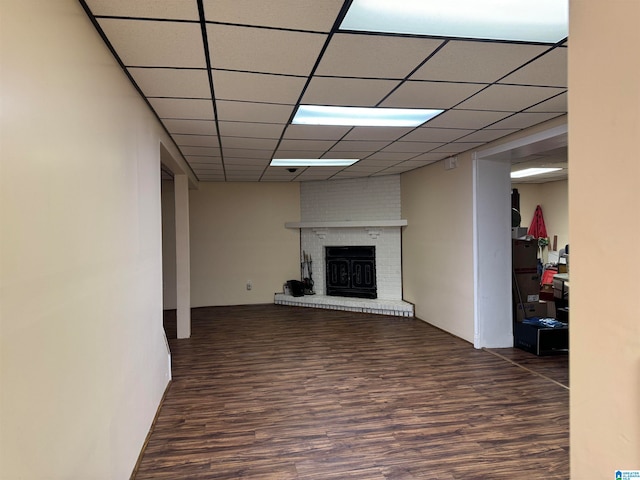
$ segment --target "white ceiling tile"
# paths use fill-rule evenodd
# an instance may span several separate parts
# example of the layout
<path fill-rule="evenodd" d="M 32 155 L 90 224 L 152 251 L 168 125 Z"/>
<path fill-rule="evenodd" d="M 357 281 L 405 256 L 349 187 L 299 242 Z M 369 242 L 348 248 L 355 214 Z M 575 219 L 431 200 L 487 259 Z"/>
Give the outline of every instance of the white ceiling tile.
<path fill-rule="evenodd" d="M 298 100 L 306 81 L 306 77 L 299 77 L 226 71 L 214 70 L 212 73 L 216 98 L 223 100 L 235 100 L 289 104 L 294 105 Z"/>
<path fill-rule="evenodd" d="M 213 109 L 213 105 L 211 100 L 197 99 L 184 99 L 162 98 L 150 98 L 149 101 L 160 118 L 180 118 L 202 120 L 214 120 Z"/>
<path fill-rule="evenodd" d="M 512 129 L 510 128 L 521 129 L 526 128 L 562 115 L 558 113 L 519 113 L 505 119 L 489 127 L 490 130 L 494 128 L 499 129 Z"/>
<path fill-rule="evenodd" d="M 266 167 L 269 163 L 271 159 L 257 158 L 225 158 L 225 166 L 233 165 L 244 166 L 262 167 L 262 168 Z"/>
<path fill-rule="evenodd" d="M 224 175 L 224 171 L 222 165 L 210 166 L 211 167 L 204 166 L 192 165 L 192 169 L 199 177 L 203 175 L 210 176 L 220 175 Z"/>
<path fill-rule="evenodd" d="M 409 160 L 401 163 L 399 166 L 406 168 L 420 168 L 431 164 L 436 162 L 438 160 L 428 160 L 425 159 L 421 160 Z"/>
<path fill-rule="evenodd" d="M 335 142 L 331 140 L 327 141 L 323 140 L 309 140 L 287 139 L 283 139 L 279 146 L 279 150 L 300 150 L 323 151 L 330 149 L 335 143 Z"/>
<path fill-rule="evenodd" d="M 191 164 L 193 169 L 200 174 L 215 174 L 224 172 L 224 167 L 221 162 L 216 164 Z"/>
<path fill-rule="evenodd" d="M 387 107 L 408 108 L 416 108 L 443 109 L 452 108 L 486 86 L 482 84 L 458 83 L 415 81 L 407 81 L 382 102 L 381 106 Z"/>
<path fill-rule="evenodd" d="M 411 168 L 404 167 L 398 166 L 394 166 L 374 174 L 371 176 L 381 176 L 396 175 L 411 170 Z"/>
<path fill-rule="evenodd" d="M 180 148 L 184 156 L 189 156 L 193 155 L 211 157 L 216 157 L 220 156 L 220 151 L 218 147 L 205 147 L 189 146 L 185 146 Z"/>
<path fill-rule="evenodd" d="M 196 23 L 153 21 L 129 20 L 103 18 L 97 20 L 123 62 L 127 66 L 181 67 L 196 68 L 206 68 L 204 50 L 200 25 Z"/>
<path fill-rule="evenodd" d="M 531 108 L 526 110 L 526 112 L 548 112 L 565 113 L 568 111 L 567 98 L 567 94 L 566 92 L 541 103 Z"/>
<path fill-rule="evenodd" d="M 286 124 L 293 111 L 294 106 L 234 101 L 216 101 L 220 121 L 260 122 L 271 123 Z M 222 134 L 228 135 L 226 125 L 220 127 Z"/>
<path fill-rule="evenodd" d="M 269 159 L 272 157 L 273 151 L 269 149 L 269 150 L 248 149 L 236 148 L 224 148 L 225 158 L 242 158 L 265 159 Z"/>
<path fill-rule="evenodd" d="M 188 134 L 211 135 L 217 134 L 215 120 L 200 120 L 178 119 L 164 119 L 163 123 L 167 129 L 172 134 Z"/>
<path fill-rule="evenodd" d="M 305 159 L 330 158 L 344 158 L 348 155 L 343 154 L 341 155 L 336 155 L 332 157 L 327 154 L 326 155 L 324 150 L 294 150 L 278 149 L 273 158 L 282 159 L 292 158 Z M 356 158 L 351 154 L 347 157 L 352 158 Z"/>
<path fill-rule="evenodd" d="M 225 181 L 222 156 L 228 171 L 226 181 L 307 181 L 395 174 L 423 166 L 566 113 L 566 48 L 555 49 L 535 60 L 531 60 L 546 50 L 546 46 L 339 32 L 333 35 L 314 76 L 307 86 L 306 77 L 316 63 L 344 0 L 204 0 L 207 22 L 218 118 L 215 122 L 196 3 L 192 0 L 87 0 L 107 36 L 201 181 Z M 443 108 L 447 111 L 418 128 L 390 128 L 287 125 L 304 87 L 302 102 L 313 104 L 425 108 Z M 363 159 L 350 168 L 324 169 L 318 167 L 289 172 L 284 168 L 274 169 L 267 167 L 277 145 L 277 158 L 346 158 Z M 220 153 L 216 125 L 220 130 L 224 151 Z M 109 18 L 105 16 L 143 17 L 147 20 Z M 415 71 L 409 82 L 399 82 Z M 502 78 L 500 85 L 484 86 Z"/>
<path fill-rule="evenodd" d="M 444 145 L 433 150 L 432 152 L 437 153 L 459 153 L 467 151 L 484 145 L 484 142 L 455 142 Z"/>
<path fill-rule="evenodd" d="M 493 125 L 490 129 L 479 130 L 466 136 L 460 139 L 461 141 L 480 142 L 489 142 L 505 136 L 518 131 L 518 128 L 506 129 L 494 129 Z"/>
<path fill-rule="evenodd" d="M 500 85 L 492 85 L 459 105 L 458 108 L 463 109 L 470 109 L 487 110 L 515 112 L 523 110 L 558 94 L 564 91 L 559 88 L 555 88 L 532 86 L 506 85 L 498 84 Z"/>
<path fill-rule="evenodd" d="M 415 38 L 338 33 L 334 35 L 316 71 L 317 75 L 354 77 L 359 78 L 374 78 L 403 79 L 437 48 L 442 42 L 438 40 Z"/>
<path fill-rule="evenodd" d="M 344 140 L 337 143 L 331 150 L 334 152 L 350 152 L 367 151 L 374 152 L 384 148 L 389 145 L 389 141 L 348 141 Z"/>
<path fill-rule="evenodd" d="M 268 150 L 273 151 L 278 143 L 277 139 L 252 138 L 240 137 L 226 137 L 222 136 L 222 142 L 223 148 L 238 148 L 251 149 Z"/>
<path fill-rule="evenodd" d="M 333 159 L 361 159 L 367 157 L 373 153 L 373 151 L 329 151 L 324 154 L 322 158 Z"/>
<path fill-rule="evenodd" d="M 199 181 L 217 181 L 224 182 L 225 180 L 224 171 L 218 171 L 220 172 L 205 173 L 199 172 L 195 172 L 197 177 Z"/>
<path fill-rule="evenodd" d="M 193 169 L 196 174 L 200 177 L 204 176 L 211 177 L 211 176 L 224 175 L 224 170 L 221 164 L 216 166 L 212 166 L 208 168 L 202 167 L 194 167 Z"/>
<path fill-rule="evenodd" d="M 363 79 L 324 77 L 314 77 L 311 81 L 302 100 L 301 104 L 324 105 L 355 106 L 360 106 L 371 107 L 375 106 L 399 84 L 398 80 Z"/>
<path fill-rule="evenodd" d="M 410 127 L 405 128 L 403 127 L 354 127 L 343 139 L 352 141 L 359 140 L 386 141 L 393 141 L 404 136 L 414 129 Z"/>
<path fill-rule="evenodd" d="M 197 5 L 196 1 L 174 0 L 138 0 L 134 1 L 128 0 L 87 0 L 86 2 L 94 15 L 133 17 L 167 19 L 186 20 L 199 21 L 199 16 Z"/>
<path fill-rule="evenodd" d="M 341 179 L 356 178 L 360 178 L 370 176 L 364 172 L 357 172 L 349 170 L 345 170 L 338 173 L 331 178 L 334 179 Z"/>
<path fill-rule="evenodd" d="M 421 127 L 414 130 L 401 139 L 404 141 L 414 141 L 437 142 L 444 143 L 449 142 L 469 134 L 475 130 L 467 129 L 443 128 Z"/>
<path fill-rule="evenodd" d="M 352 127 L 333 126 L 327 126 L 321 125 L 317 126 L 303 125 L 288 125 L 283 138 L 288 139 L 326 140 L 331 140 L 336 141 L 341 139 Z"/>
<path fill-rule="evenodd" d="M 280 138 L 282 132 L 285 126 L 284 124 L 268 123 L 262 123 L 235 121 L 219 121 L 218 124 L 221 135 L 232 137 L 244 137 L 259 138 L 276 139 Z"/>
<path fill-rule="evenodd" d="M 472 129 L 479 129 L 484 127 L 504 118 L 511 114 L 504 112 L 499 112 L 476 110 L 449 110 L 436 117 L 428 123 L 428 127 L 447 128 Z"/>
<path fill-rule="evenodd" d="M 411 79 L 426 80 L 456 81 L 490 83 L 494 82 L 545 51 L 548 47 L 532 45 L 491 42 L 480 42 L 451 40 L 411 77 Z"/>
<path fill-rule="evenodd" d="M 299 30 L 307 30 L 329 32 L 334 24 L 343 4 L 343 0 L 324 0 L 320 2 L 316 0 L 270 0 L 266 2 L 262 0 L 204 0 L 206 21 L 261 26 Z"/>
<path fill-rule="evenodd" d="M 195 98 L 211 98 L 211 91 L 209 85 L 208 76 L 206 70 L 190 69 L 141 68 L 129 68 L 128 70 L 140 88 L 147 97 L 172 97 Z"/>
<path fill-rule="evenodd" d="M 383 159 L 377 159 L 372 156 L 361 160 L 349 168 L 375 168 L 379 169 L 388 167 L 388 166 L 396 164 L 407 159 L 407 154 L 393 154 L 388 155 Z"/>
<path fill-rule="evenodd" d="M 261 173 L 265 169 L 266 165 L 250 165 L 238 163 L 229 162 L 225 162 L 225 173 L 243 173 L 250 174 Z"/>
<path fill-rule="evenodd" d="M 449 156 L 445 153 L 437 152 L 431 152 L 423 154 L 411 159 L 410 161 L 423 161 L 432 163 L 438 161 L 439 161 Z"/>
<path fill-rule="evenodd" d="M 225 25 L 208 24 L 207 29 L 212 68 L 295 75 L 308 75 L 311 71 L 326 39 L 326 34 L 318 34 Z"/>
<path fill-rule="evenodd" d="M 365 165 L 361 166 L 357 164 L 351 166 L 346 168 L 346 170 L 351 172 L 368 173 L 375 173 L 379 171 L 394 165 L 390 163 L 384 166 Z"/>
<path fill-rule="evenodd" d="M 392 162 L 396 163 L 400 161 L 404 161 L 414 157 L 418 154 L 414 152 L 403 152 L 385 151 L 381 151 L 373 154 L 366 159 L 367 163 L 372 161 L 387 162 L 393 161 Z"/>
<path fill-rule="evenodd" d="M 191 166 L 195 166 L 210 165 L 208 166 L 215 165 L 222 165 L 222 161 L 220 156 L 214 156 L 192 155 L 186 155 L 185 158 Z"/>
<path fill-rule="evenodd" d="M 556 48 L 510 75 L 501 80 L 500 83 L 504 83 L 528 85 L 542 85 L 562 87 L 567 87 L 567 48 Z"/>
<path fill-rule="evenodd" d="M 442 146 L 442 143 L 424 142 L 411 142 L 399 141 L 395 142 L 382 150 L 382 152 L 388 152 L 411 153 L 417 154 L 422 153 L 428 152 Z"/>
<path fill-rule="evenodd" d="M 206 136 L 202 135 L 173 135 L 172 137 L 178 146 L 182 147 L 185 146 L 210 147 L 219 148 L 218 137 L 209 135 Z"/>
<path fill-rule="evenodd" d="M 210 176 L 224 174 L 224 170 L 221 164 L 208 167 L 193 167 L 194 172 L 199 176 Z"/>

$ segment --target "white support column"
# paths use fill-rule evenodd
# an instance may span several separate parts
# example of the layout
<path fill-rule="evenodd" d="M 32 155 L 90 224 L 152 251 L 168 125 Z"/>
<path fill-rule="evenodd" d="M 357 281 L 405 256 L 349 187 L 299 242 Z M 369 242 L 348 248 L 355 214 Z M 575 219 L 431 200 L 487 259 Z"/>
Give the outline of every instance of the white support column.
<path fill-rule="evenodd" d="M 563 124 L 516 140 L 474 153 L 473 160 L 473 173 L 474 203 L 473 207 L 474 257 L 474 344 L 476 348 L 491 347 L 496 348 L 513 346 L 512 327 L 511 272 L 510 190 L 511 186 L 510 173 L 512 151 L 526 147 L 530 153 L 547 151 L 566 144 L 567 125 Z"/>
<path fill-rule="evenodd" d="M 189 227 L 189 190 L 188 177 L 185 175 L 174 175 L 176 247 L 176 294 L 177 316 L 177 339 L 188 338 L 191 336 L 190 295 L 190 250 Z"/>
<path fill-rule="evenodd" d="M 477 158 L 477 154 L 473 161 L 474 205 L 474 281 L 475 325 L 474 344 L 475 348 L 492 347 L 496 348 L 513 346 L 511 302 L 511 278 L 510 191 L 510 162 L 505 160 L 493 160 Z"/>

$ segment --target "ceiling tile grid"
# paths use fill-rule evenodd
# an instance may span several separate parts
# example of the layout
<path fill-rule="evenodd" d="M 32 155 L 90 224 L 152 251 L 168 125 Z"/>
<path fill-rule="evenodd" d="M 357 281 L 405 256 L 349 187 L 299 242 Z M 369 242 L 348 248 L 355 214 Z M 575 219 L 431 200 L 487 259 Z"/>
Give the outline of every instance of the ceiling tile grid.
<path fill-rule="evenodd" d="M 144 96 L 200 181 L 299 181 L 395 174 L 422 167 L 567 113 L 567 41 L 553 44 L 482 40 L 342 31 L 339 26 L 350 2 L 341 0 L 136 0 L 79 0 L 136 88 Z M 443 108 L 442 113 L 419 127 L 364 127 L 297 125 L 291 123 L 299 104 L 393 108 Z M 270 158 L 359 158 L 351 167 L 302 167 L 291 173 L 285 167 L 269 167 Z"/>
<path fill-rule="evenodd" d="M 98 23 L 113 46 L 124 65 L 129 66 L 188 68 L 205 68 L 206 64 L 200 25 L 195 22 L 157 21 L 126 19 L 100 18 Z"/>
<path fill-rule="evenodd" d="M 246 25 L 321 32 L 329 33 L 343 4 L 343 0 L 324 0 L 320 2 L 316 0 L 271 0 L 267 2 L 259 0 L 203 0 L 206 21 Z"/>

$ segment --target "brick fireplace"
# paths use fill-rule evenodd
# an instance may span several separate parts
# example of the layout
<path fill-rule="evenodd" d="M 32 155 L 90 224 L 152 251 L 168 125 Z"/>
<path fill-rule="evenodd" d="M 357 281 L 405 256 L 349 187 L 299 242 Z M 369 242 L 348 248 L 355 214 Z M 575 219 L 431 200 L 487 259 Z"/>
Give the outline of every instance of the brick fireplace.
<path fill-rule="evenodd" d="M 400 177 L 397 175 L 318 182 L 301 182 L 301 222 L 288 222 L 285 227 L 299 229 L 301 249 L 313 260 L 313 277 L 315 294 L 294 300 L 295 305 L 301 302 L 311 303 L 315 306 L 331 305 L 323 308 L 333 308 L 413 316 L 413 306 L 402 301 L 401 230 L 408 222 L 401 219 Z M 376 299 L 330 297 L 326 287 L 325 264 L 327 247 L 353 247 L 373 247 L 375 252 Z"/>
<path fill-rule="evenodd" d="M 375 265 L 377 293 L 376 297 L 381 299 L 402 300 L 401 253 L 401 228 L 400 221 L 387 223 L 393 226 L 381 226 L 382 222 L 367 221 L 374 225 L 362 226 L 337 226 L 346 224 L 325 222 L 323 226 L 305 227 L 301 228 L 301 247 L 313 260 L 317 273 L 314 274 L 315 290 L 318 295 L 327 295 L 326 282 L 324 268 L 326 260 L 325 253 L 327 247 L 354 246 L 374 246 L 376 253 Z"/>

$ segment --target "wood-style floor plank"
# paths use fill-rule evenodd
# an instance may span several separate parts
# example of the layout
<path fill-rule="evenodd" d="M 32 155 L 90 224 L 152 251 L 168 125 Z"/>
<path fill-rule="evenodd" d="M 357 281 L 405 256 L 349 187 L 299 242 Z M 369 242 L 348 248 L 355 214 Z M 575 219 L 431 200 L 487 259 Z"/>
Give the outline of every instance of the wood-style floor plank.
<path fill-rule="evenodd" d="M 136 480 L 159 479 L 389 480 L 436 479 L 569 479 L 568 389 L 563 387 L 562 361 L 551 357 L 548 363 L 510 350 L 484 351 L 416 319 L 270 305 L 200 308 L 192 312 L 192 339 L 175 340 L 175 317 L 169 312 L 165 321 L 172 353 L 173 379 L 135 476 Z"/>

